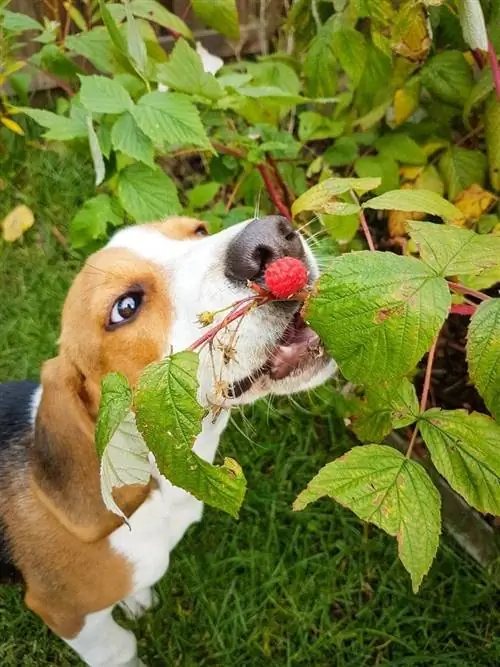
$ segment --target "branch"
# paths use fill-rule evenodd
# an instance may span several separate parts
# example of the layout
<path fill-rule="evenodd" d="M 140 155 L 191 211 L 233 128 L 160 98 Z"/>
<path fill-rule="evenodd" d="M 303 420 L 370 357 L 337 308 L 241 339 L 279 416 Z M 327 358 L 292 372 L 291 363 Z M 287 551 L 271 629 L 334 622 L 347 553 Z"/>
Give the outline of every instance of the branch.
<path fill-rule="evenodd" d="M 493 45 L 490 39 L 488 39 L 488 52 L 493 78 L 495 84 L 497 99 L 500 99 L 500 70 L 496 53 Z"/>
<path fill-rule="evenodd" d="M 451 281 L 447 281 L 449 288 L 453 291 L 460 294 L 471 296 L 483 301 L 491 299 L 491 297 L 487 295 L 482 292 L 467 287 L 459 283 L 456 283 Z"/>
<path fill-rule="evenodd" d="M 272 169 L 276 180 L 282 191 L 284 196 L 286 205 L 289 207 L 293 201 L 296 197 L 295 195 L 288 186 L 285 182 L 280 172 L 276 162 L 272 156 L 268 154 L 267 157 L 267 161 L 269 165 Z"/>
<path fill-rule="evenodd" d="M 359 217 L 361 225 L 363 231 L 370 250 L 375 251 L 376 249 L 367 223 L 366 218 L 362 209 L 360 207 L 359 213 Z"/>
<path fill-rule="evenodd" d="M 420 413 L 422 413 L 426 410 L 431 381 L 432 369 L 439 336 L 439 332 L 435 338 L 429 351 L 428 355 L 423 388 L 420 404 Z M 406 453 L 406 458 L 410 458 L 415 444 L 419 427 L 418 421 L 412 435 L 408 449 Z"/>
<path fill-rule="evenodd" d="M 472 316 L 476 310 L 476 306 L 471 304 L 453 304 L 450 309 L 450 314 L 456 314 L 468 316 Z"/>
<path fill-rule="evenodd" d="M 218 333 L 232 322 L 248 313 L 255 305 L 259 300 L 259 296 L 254 296 L 249 299 L 244 299 L 243 301 L 237 302 L 230 312 L 225 316 L 221 322 L 210 329 L 188 347 L 188 351 L 194 351 L 201 347 L 208 342 L 213 340 Z"/>

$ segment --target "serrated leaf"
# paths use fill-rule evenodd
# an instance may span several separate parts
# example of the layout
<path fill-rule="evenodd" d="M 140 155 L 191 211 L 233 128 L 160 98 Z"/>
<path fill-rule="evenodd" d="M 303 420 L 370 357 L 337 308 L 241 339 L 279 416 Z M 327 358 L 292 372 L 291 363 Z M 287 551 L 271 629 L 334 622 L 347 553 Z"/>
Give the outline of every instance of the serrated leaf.
<path fill-rule="evenodd" d="M 396 190 L 387 192 L 364 203 L 362 208 L 367 208 L 381 210 L 415 211 L 435 215 L 450 221 L 459 220 L 463 218 L 462 212 L 452 204 L 430 190 L 418 189 L 406 190 Z"/>
<path fill-rule="evenodd" d="M 127 522 L 126 516 L 117 504 L 113 496 L 113 489 L 128 485 L 147 485 L 152 473 L 152 467 L 149 458 L 149 451 L 136 426 L 134 414 L 129 410 L 125 417 L 115 430 L 102 455 L 100 469 L 101 494 L 107 509 L 122 517 Z"/>
<path fill-rule="evenodd" d="M 145 369 L 139 381 L 135 396 L 137 424 L 148 446 L 155 455 L 159 468 L 172 483 L 188 491 L 199 499 L 232 515 L 237 516 L 244 496 L 246 483 L 241 469 L 235 461 L 227 459 L 222 467 L 216 467 L 199 457 L 192 449 L 195 438 L 201 431 L 204 411 L 197 401 L 198 384 L 197 380 L 198 358 L 197 353 L 184 351 L 173 355 L 163 361 L 152 364 Z"/>
<path fill-rule="evenodd" d="M 341 137 L 335 141 L 333 146 L 330 146 L 324 153 L 323 158 L 324 162 L 330 166 L 335 167 L 351 164 L 358 156 L 358 143 L 351 137 Z"/>
<path fill-rule="evenodd" d="M 447 316 L 450 303 L 450 295 L 446 282 L 423 263 L 413 258 L 397 256 L 391 253 L 363 251 L 344 255 L 333 260 L 328 271 L 319 280 L 317 294 L 311 297 L 306 308 L 306 319 L 320 336 L 346 378 L 354 382 L 373 384 L 410 373 L 428 349 Z"/>
<path fill-rule="evenodd" d="M 428 222 L 419 222 L 415 221 L 408 224 L 411 237 L 416 243 L 422 260 L 438 274 L 444 276 L 451 276 L 459 274 L 480 274 L 486 270 L 500 266 L 500 236 L 478 234 L 470 230 L 446 225 L 440 225 Z"/>
<path fill-rule="evenodd" d="M 101 72 L 112 73 L 116 71 L 118 67 L 116 53 L 113 48 L 113 44 L 105 27 L 99 26 L 87 32 L 83 32 L 75 35 L 68 35 L 65 41 L 65 46 L 75 53 L 82 56 L 88 60 Z"/>
<path fill-rule="evenodd" d="M 132 12 L 135 16 L 158 24 L 167 29 L 172 30 L 189 39 L 193 38 L 192 32 L 183 20 L 168 10 L 158 2 L 154 0 L 132 0 L 129 5 Z"/>
<path fill-rule="evenodd" d="M 104 0 L 99 0 L 100 16 L 108 33 L 111 40 L 120 53 L 128 57 L 127 45 L 124 37 L 117 25 Z M 122 7 L 123 11 L 124 7 Z"/>
<path fill-rule="evenodd" d="M 360 403 L 359 409 L 352 419 L 354 432 L 362 440 L 368 442 L 380 442 L 395 428 L 402 428 L 415 422 L 419 414 L 419 406 L 415 388 L 407 378 L 398 378 L 397 380 L 366 387 L 364 394 L 364 401 Z"/>
<path fill-rule="evenodd" d="M 464 190 L 473 184 L 484 185 L 487 165 L 485 156 L 481 151 L 475 150 L 470 150 L 455 146 L 452 146 L 441 158 L 439 164 L 439 168 L 444 178 L 447 189 L 448 197 L 453 201 Z"/>
<path fill-rule="evenodd" d="M 188 99 L 177 93 L 164 93 L 156 91 L 142 97 L 132 111 L 133 116 L 141 130 L 152 140 L 155 145 L 192 145 L 210 148 L 210 144 L 197 109 Z"/>
<path fill-rule="evenodd" d="M 89 111 L 96 113 L 101 113 L 118 114 L 133 108 L 133 102 L 128 93 L 120 83 L 114 79 L 97 75 L 80 77 L 81 82 L 80 99 L 82 105 Z"/>
<path fill-rule="evenodd" d="M 226 36 L 230 39 L 236 41 L 240 39 L 239 18 L 236 0 L 192 0 L 192 6 L 195 13 L 207 26 Z"/>
<path fill-rule="evenodd" d="M 31 228 L 34 223 L 35 218 L 32 210 L 25 205 L 18 205 L 8 213 L 1 223 L 3 240 L 7 242 L 13 242 L 21 238 L 28 229 Z"/>
<path fill-rule="evenodd" d="M 378 187 L 381 181 L 380 178 L 329 178 L 314 186 L 298 198 L 292 205 L 292 213 L 294 217 L 304 210 L 328 213 L 333 211 L 327 210 L 330 204 L 336 201 L 337 196 L 351 190 L 361 194 Z"/>
<path fill-rule="evenodd" d="M 491 299 L 480 304 L 470 321 L 467 338 L 467 358 L 470 376 L 477 388 L 492 415 L 500 422 L 500 299 Z M 497 253 L 497 262 L 500 262 Z"/>
<path fill-rule="evenodd" d="M 111 140 L 114 150 L 120 151 L 129 156 L 151 167 L 154 167 L 154 148 L 151 141 L 141 130 L 130 113 L 127 112 L 120 116 L 114 125 L 111 131 Z"/>
<path fill-rule="evenodd" d="M 329 138 L 335 138 L 341 135 L 345 127 L 345 121 L 337 120 L 333 120 L 314 111 L 304 111 L 299 116 L 299 128 L 298 132 L 300 141 L 304 142 Z"/>
<path fill-rule="evenodd" d="M 127 49 L 131 59 L 135 67 L 137 72 L 144 74 L 147 68 L 148 57 L 146 45 L 139 29 L 138 24 L 135 19 L 129 3 L 125 3 L 127 45 Z"/>
<path fill-rule="evenodd" d="M 463 113 L 463 119 L 466 124 L 469 125 L 469 117 L 473 108 L 483 102 L 490 94 L 494 89 L 494 84 L 491 69 L 486 67 L 480 74 L 472 89 L 464 106 Z"/>
<path fill-rule="evenodd" d="M 100 147 L 99 140 L 93 126 L 92 117 L 90 113 L 86 120 L 87 124 L 87 128 L 90 151 L 93 163 L 95 176 L 95 185 L 98 186 L 104 181 L 106 169 L 102 152 Z"/>
<path fill-rule="evenodd" d="M 99 458 L 103 455 L 104 450 L 111 440 L 114 434 L 121 423 L 130 412 L 132 404 L 132 391 L 125 376 L 120 373 L 109 373 L 101 380 L 101 396 L 95 431 L 95 441 Z"/>
<path fill-rule="evenodd" d="M 465 105 L 473 87 L 473 81 L 472 72 L 461 51 L 450 50 L 437 54 L 428 60 L 421 72 L 422 82 L 429 92 L 439 100 L 452 106 L 461 106 Z"/>
<path fill-rule="evenodd" d="M 356 88 L 359 84 L 362 76 L 366 61 L 367 55 L 367 50 L 364 36 L 357 30 L 346 24 L 338 24 L 332 35 L 332 45 L 334 55 L 351 80 L 352 88 Z"/>
<path fill-rule="evenodd" d="M 399 452 L 387 446 L 377 445 L 368 445 L 354 448 L 341 458 L 326 465 L 307 486 L 294 502 L 294 510 L 301 510 L 310 503 L 324 496 L 328 496 L 352 510 L 360 519 L 373 523 L 389 534 L 397 537 L 399 557 L 410 575 L 414 592 L 418 591 L 423 578 L 430 568 L 436 554 L 441 530 L 440 510 L 441 504 L 439 494 L 423 467 L 414 461 L 407 459 Z"/>
<path fill-rule="evenodd" d="M 496 516 L 500 515 L 500 426 L 488 416 L 478 413 L 469 414 L 464 410 L 445 411 L 436 407 L 425 412 L 419 423 L 421 433 L 431 455 L 432 461 L 438 471 L 447 481 L 453 489 L 463 496 L 468 503 L 483 513 L 490 513 Z"/>
<path fill-rule="evenodd" d="M 127 167 L 120 172 L 118 178 L 118 196 L 123 207 L 137 222 L 155 221 L 180 212 L 181 208 L 175 185 L 165 173 L 159 169 L 152 169 L 142 164 L 137 163 Z"/>
<path fill-rule="evenodd" d="M 358 214 L 350 215 L 346 215 L 318 214 L 319 219 L 325 228 L 329 236 L 336 241 L 343 244 L 349 243 L 355 236 L 360 223 Z"/>
<path fill-rule="evenodd" d="M 382 155 L 401 163 L 417 165 L 421 165 L 426 164 L 427 158 L 423 150 L 412 138 L 405 134 L 399 133 L 389 133 L 376 140 L 373 147 Z"/>
<path fill-rule="evenodd" d="M 23 107 L 18 110 L 30 117 L 43 127 L 48 128 L 48 130 L 43 136 L 50 140 L 59 140 L 63 141 L 86 137 L 88 132 L 85 120 L 80 118 L 70 118 L 63 116 L 44 110 L 27 108 Z"/>
<path fill-rule="evenodd" d="M 485 119 L 485 137 L 488 157 L 490 181 L 492 186 L 495 191 L 500 191 L 500 103 L 495 94 L 491 93 L 486 106 Z"/>
<path fill-rule="evenodd" d="M 2 14 L 0 17 L 3 28 L 8 31 L 14 33 L 21 33 L 28 30 L 41 31 L 43 30 L 43 26 L 28 14 L 12 12 L 8 10 L 2 10 Z"/>
<path fill-rule="evenodd" d="M 100 194 L 86 201 L 82 208 L 77 212 L 71 222 L 69 232 L 71 243 L 74 248 L 78 248 L 83 247 L 93 240 L 106 237 L 108 223 L 114 226 L 122 224 L 123 220 L 116 208 L 116 206 L 107 194 Z"/>
<path fill-rule="evenodd" d="M 199 184 L 186 193 L 190 206 L 195 209 L 199 209 L 203 208 L 213 200 L 222 187 L 221 184 L 214 181 L 211 181 Z"/>
<path fill-rule="evenodd" d="M 200 96 L 212 100 L 216 100 L 222 97 L 224 92 L 218 81 L 211 73 L 205 72 L 201 58 L 195 50 L 191 48 L 184 39 L 178 39 L 168 62 L 161 63 L 157 66 L 156 73 L 158 81 L 180 92 Z"/>
<path fill-rule="evenodd" d="M 410 60 L 418 62 L 424 60 L 427 55 L 432 44 L 432 36 L 430 32 L 430 25 L 425 10 L 420 6 L 412 2 L 404 2 L 398 10 L 393 27 L 393 38 L 392 49 L 397 53 Z"/>
<path fill-rule="evenodd" d="M 320 29 L 307 50 L 303 66 L 303 72 L 305 76 L 307 85 L 306 89 L 310 97 L 314 98 L 331 97 L 337 92 L 337 85 L 336 60 L 333 45 L 333 35 L 336 25 L 334 17 L 330 17 Z"/>

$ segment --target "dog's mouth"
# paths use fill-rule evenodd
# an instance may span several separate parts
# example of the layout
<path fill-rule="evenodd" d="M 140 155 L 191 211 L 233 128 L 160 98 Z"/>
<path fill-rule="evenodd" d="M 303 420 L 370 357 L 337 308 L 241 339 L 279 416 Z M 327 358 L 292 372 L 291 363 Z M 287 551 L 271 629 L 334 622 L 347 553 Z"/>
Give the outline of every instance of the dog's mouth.
<path fill-rule="evenodd" d="M 307 368 L 317 360 L 326 355 L 323 345 L 318 335 L 306 323 L 298 311 L 289 323 L 280 339 L 264 364 L 253 373 L 235 382 L 228 389 L 228 398 L 237 398 L 251 389 L 255 382 L 265 376 L 274 381 L 282 380 Z"/>

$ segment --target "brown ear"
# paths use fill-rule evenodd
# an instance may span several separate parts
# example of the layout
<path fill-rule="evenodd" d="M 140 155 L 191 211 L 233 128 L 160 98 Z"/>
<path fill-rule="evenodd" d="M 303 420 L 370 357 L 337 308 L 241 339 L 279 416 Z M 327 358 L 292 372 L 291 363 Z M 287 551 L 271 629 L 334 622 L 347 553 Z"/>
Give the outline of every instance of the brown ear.
<path fill-rule="evenodd" d="M 101 496 L 100 485 L 99 462 L 94 443 L 94 432 L 95 424 L 87 408 L 88 399 L 84 384 L 84 378 L 72 362 L 60 356 L 45 363 L 42 373 L 42 397 L 36 420 L 34 443 L 31 455 L 31 470 L 36 493 L 41 501 L 71 533 L 86 542 L 97 541 L 108 534 L 122 523 L 122 519 L 107 510 Z M 141 503 L 149 490 L 146 486 L 135 489 L 126 487 L 130 492 L 120 494 L 119 504 L 128 516 Z"/>

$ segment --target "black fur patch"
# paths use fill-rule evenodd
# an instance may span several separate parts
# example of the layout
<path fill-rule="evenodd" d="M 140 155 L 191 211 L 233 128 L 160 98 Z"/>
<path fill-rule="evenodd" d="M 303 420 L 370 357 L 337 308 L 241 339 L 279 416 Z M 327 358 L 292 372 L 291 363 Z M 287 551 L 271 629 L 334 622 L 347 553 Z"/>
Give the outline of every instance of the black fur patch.
<path fill-rule="evenodd" d="M 15 472 L 16 468 L 26 465 L 28 453 L 25 442 L 29 439 L 25 437 L 32 430 L 31 415 L 33 394 L 38 385 L 32 382 L 25 381 L 0 384 L 0 495 L 4 492 L 2 488 L 2 481 Z M 0 516 L 0 583 L 19 583 L 23 578 L 13 564 L 4 525 Z"/>

